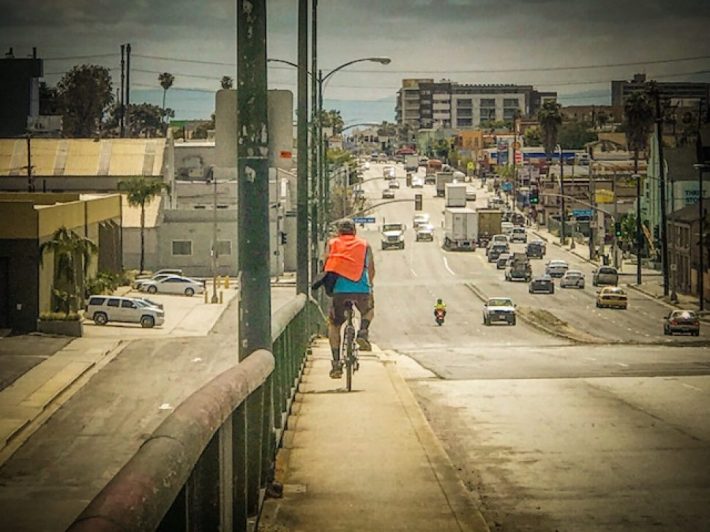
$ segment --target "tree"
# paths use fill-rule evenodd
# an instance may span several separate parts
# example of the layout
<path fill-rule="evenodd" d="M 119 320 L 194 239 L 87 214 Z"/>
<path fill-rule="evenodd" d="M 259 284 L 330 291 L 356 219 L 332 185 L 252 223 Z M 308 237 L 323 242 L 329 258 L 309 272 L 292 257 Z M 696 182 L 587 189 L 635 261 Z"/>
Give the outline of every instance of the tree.
<path fill-rule="evenodd" d="M 144 136 L 147 138 L 156 136 L 157 132 L 162 130 L 164 126 L 164 116 L 174 117 L 174 111 L 170 109 L 162 109 L 156 105 L 145 103 L 139 104 L 130 104 L 127 108 L 126 112 L 129 137 L 137 137 Z"/>
<path fill-rule="evenodd" d="M 538 118 L 542 135 L 542 142 L 546 152 L 549 156 L 554 151 L 557 141 L 559 129 L 562 123 L 561 106 L 556 101 L 548 100 L 542 106 L 538 113 Z"/>
<path fill-rule="evenodd" d="M 447 139 L 437 139 L 434 144 L 433 149 L 434 154 L 441 160 L 448 163 L 449 157 L 450 152 L 452 147 L 451 142 Z"/>
<path fill-rule="evenodd" d="M 323 110 L 321 117 L 321 125 L 324 127 L 331 127 L 333 130 L 333 134 L 336 135 L 343 131 L 342 130 L 344 126 L 344 121 L 339 110 L 331 110 L 327 111 Z"/>
<path fill-rule="evenodd" d="M 209 130 L 214 130 L 216 126 L 216 117 L 214 113 L 213 113 L 209 122 L 207 121 L 196 126 L 193 132 L 192 137 L 194 139 L 207 139 Z"/>
<path fill-rule="evenodd" d="M 166 107 L 166 97 L 167 91 L 171 88 L 173 84 L 175 79 L 173 75 L 167 72 L 159 74 L 158 79 L 160 84 L 163 89 L 162 107 L 163 113 L 163 117 L 167 116 L 165 113 Z"/>
<path fill-rule="evenodd" d="M 634 172 L 638 173 L 638 160 L 639 152 L 646 149 L 648 137 L 654 123 L 654 112 L 648 97 L 644 92 L 638 91 L 629 95 L 626 100 L 624 106 L 624 114 L 625 118 L 624 125 L 628 148 L 634 152 Z"/>
<path fill-rule="evenodd" d="M 70 310 L 76 310 L 75 302 L 81 300 L 86 272 L 92 255 L 97 253 L 99 247 L 92 241 L 63 226 L 54 232 L 50 240 L 43 242 L 40 246 L 40 265 L 46 252 L 51 252 L 54 256 L 54 269 L 52 293 L 54 297 L 55 306 L 60 305 L 68 316 Z"/>
<path fill-rule="evenodd" d="M 56 87 L 49 87 L 46 82 L 40 82 L 39 87 L 39 115 L 57 115 L 62 113 L 59 106 L 58 91 Z"/>
<path fill-rule="evenodd" d="M 636 217 L 634 213 L 628 213 L 622 217 L 620 221 L 621 225 L 621 235 L 620 239 L 624 249 L 628 251 L 631 249 L 636 238 Z"/>
<path fill-rule="evenodd" d="M 531 127 L 527 128 L 524 134 L 524 141 L 526 146 L 540 146 L 542 143 L 542 135 L 541 131 L 539 127 Z"/>
<path fill-rule="evenodd" d="M 150 202 L 164 190 L 170 192 L 169 184 L 159 181 L 148 180 L 143 177 L 134 177 L 127 181 L 120 181 L 118 185 L 119 190 L 124 190 L 127 194 L 127 199 L 130 206 L 139 206 L 141 210 L 140 217 L 140 272 L 144 272 L 144 242 L 145 220 L 145 204 Z"/>
<path fill-rule="evenodd" d="M 221 79 L 220 84 L 221 82 L 221 88 L 225 90 L 232 89 L 233 87 L 233 80 L 231 77 L 227 76 L 223 76 Z"/>
<path fill-rule="evenodd" d="M 561 147 L 565 149 L 574 149 L 576 150 L 583 149 L 587 143 L 597 140 L 597 135 L 589 130 L 591 126 L 587 123 L 575 121 L 562 123 L 558 133 L 558 141 Z"/>
<path fill-rule="evenodd" d="M 63 116 L 63 131 L 66 136 L 73 137 L 92 137 L 99 132 L 103 116 L 113 101 L 112 84 L 109 70 L 103 66 L 93 65 L 82 65 L 74 67 L 62 77 L 57 85 L 57 92 L 58 110 Z"/>

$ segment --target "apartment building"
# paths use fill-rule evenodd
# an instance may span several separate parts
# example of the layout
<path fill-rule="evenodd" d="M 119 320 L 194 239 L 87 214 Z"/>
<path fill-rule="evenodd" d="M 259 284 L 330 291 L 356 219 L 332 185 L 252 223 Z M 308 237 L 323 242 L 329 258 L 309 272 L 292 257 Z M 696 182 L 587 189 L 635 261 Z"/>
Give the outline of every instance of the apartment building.
<path fill-rule="evenodd" d="M 395 110 L 397 123 L 401 126 L 408 125 L 415 130 L 424 129 L 449 128 L 458 129 L 475 128 L 486 122 L 501 121 L 510 121 L 518 109 L 523 116 L 534 115 L 547 99 L 556 100 L 556 92 L 538 92 L 530 85 L 484 85 L 462 84 L 448 80 L 443 80 L 436 82 L 432 79 L 403 79 L 401 88 L 397 94 L 397 101 Z"/>
<path fill-rule="evenodd" d="M 697 105 L 698 100 L 704 102 L 705 110 L 710 100 L 710 83 L 698 82 L 655 82 L 660 94 L 661 100 L 667 100 L 673 105 L 689 106 L 693 104 Z M 623 107 L 626 99 L 632 93 L 648 88 L 648 81 L 645 74 L 635 74 L 632 80 L 619 80 L 611 82 L 612 102 L 612 106 Z"/>

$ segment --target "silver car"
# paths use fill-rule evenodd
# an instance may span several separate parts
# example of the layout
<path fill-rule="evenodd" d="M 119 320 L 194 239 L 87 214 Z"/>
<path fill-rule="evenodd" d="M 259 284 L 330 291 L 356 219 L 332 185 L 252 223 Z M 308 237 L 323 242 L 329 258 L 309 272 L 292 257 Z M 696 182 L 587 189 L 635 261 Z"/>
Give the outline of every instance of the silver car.
<path fill-rule="evenodd" d="M 176 294 L 181 294 L 190 297 L 194 295 L 203 293 L 205 288 L 203 282 L 185 277 L 172 276 L 158 281 L 148 281 L 143 283 L 139 290 L 153 294 L 157 293 Z"/>
<path fill-rule="evenodd" d="M 568 270 L 563 276 L 560 281 L 560 288 L 578 288 L 583 289 L 585 286 L 585 279 L 584 275 L 581 271 L 577 270 Z"/>
<path fill-rule="evenodd" d="M 569 268 L 568 263 L 563 260 L 551 260 L 546 264 L 545 273 L 546 274 L 553 277 L 562 278 Z"/>
<path fill-rule="evenodd" d="M 164 322 L 164 311 L 158 308 L 149 305 L 137 299 L 126 297 L 99 295 L 95 295 L 90 297 L 85 309 L 85 316 L 93 321 L 98 325 L 105 325 L 110 322 L 138 323 L 145 328 L 151 328 L 155 326 L 161 326 Z"/>

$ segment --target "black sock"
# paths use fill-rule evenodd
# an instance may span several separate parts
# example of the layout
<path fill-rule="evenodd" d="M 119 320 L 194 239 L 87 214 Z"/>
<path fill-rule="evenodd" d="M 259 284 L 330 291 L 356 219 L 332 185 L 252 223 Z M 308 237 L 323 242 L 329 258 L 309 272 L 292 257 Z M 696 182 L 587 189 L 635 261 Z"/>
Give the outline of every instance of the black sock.
<path fill-rule="evenodd" d="M 333 360 L 335 361 L 339 361 L 340 355 L 340 349 L 338 348 L 331 348 Z"/>

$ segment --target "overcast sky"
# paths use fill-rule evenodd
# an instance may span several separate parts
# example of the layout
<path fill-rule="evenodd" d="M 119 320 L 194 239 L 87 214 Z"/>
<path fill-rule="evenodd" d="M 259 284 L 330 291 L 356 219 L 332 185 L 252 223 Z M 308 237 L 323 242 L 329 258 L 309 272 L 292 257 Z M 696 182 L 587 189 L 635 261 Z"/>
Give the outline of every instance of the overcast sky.
<path fill-rule="evenodd" d="M 362 64 L 337 74 L 328 87 L 328 98 L 351 100 L 376 99 L 393 96 L 405 77 L 427 77 L 477 83 L 529 82 L 544 90 L 556 90 L 561 94 L 608 89 L 610 79 L 625 79 L 640 71 L 660 80 L 710 80 L 710 58 L 656 64 L 660 60 L 710 56 L 710 0 L 334 0 L 319 0 L 319 59 L 325 71 L 353 58 L 376 55 L 391 57 L 391 65 Z M 235 75 L 235 2 L 207 0 L 0 0 L 0 44 L 4 50 L 13 45 L 17 57 L 28 54 L 33 46 L 37 47 L 50 83 L 75 63 L 98 63 L 111 67 L 114 80 L 119 80 L 119 45 L 126 42 L 132 43 L 134 88 L 157 87 L 157 72 L 168 71 L 176 76 L 175 88 L 214 90 L 222 75 Z M 297 0 L 268 0 L 268 56 L 296 61 Z M 269 69 L 269 86 L 295 89 L 295 73 L 286 66 Z M 631 63 L 638 65 L 559 71 L 561 67 Z M 171 60 L 152 59 L 146 56 L 167 57 Z M 72 57 L 64 62 L 52 58 Z M 180 59 L 218 63 L 187 62 Z"/>

